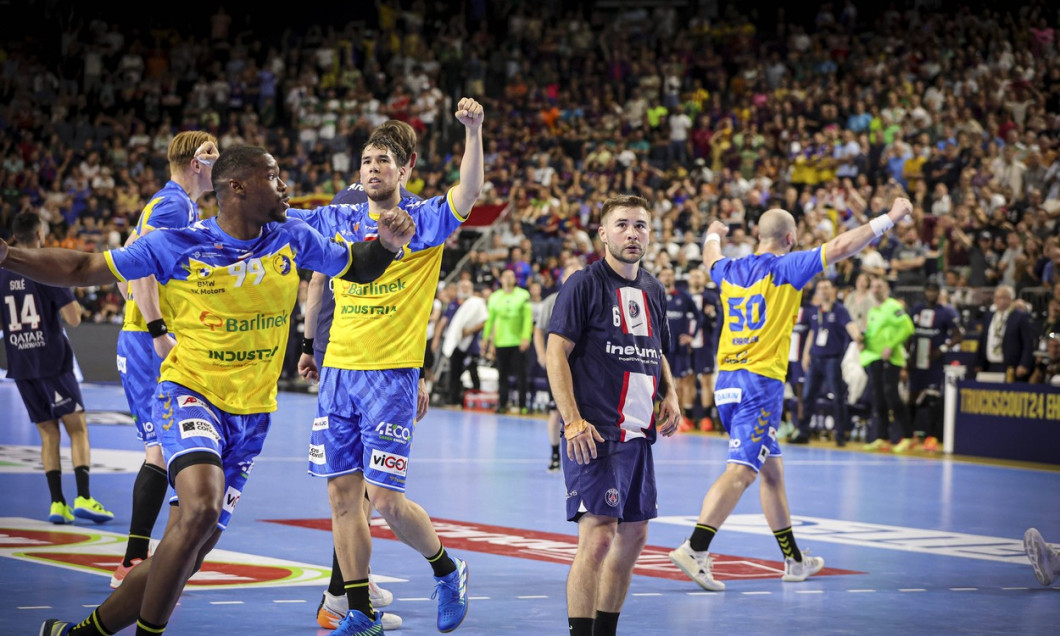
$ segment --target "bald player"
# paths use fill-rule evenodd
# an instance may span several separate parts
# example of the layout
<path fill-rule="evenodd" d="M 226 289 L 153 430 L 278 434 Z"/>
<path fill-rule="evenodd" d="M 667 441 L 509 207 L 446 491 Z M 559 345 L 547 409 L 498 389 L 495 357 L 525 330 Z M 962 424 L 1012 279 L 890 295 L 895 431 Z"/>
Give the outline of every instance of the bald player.
<path fill-rule="evenodd" d="M 782 550 L 785 566 L 782 581 L 802 581 L 824 568 L 824 559 L 801 553 L 794 539 L 783 476 L 783 463 L 776 433 L 780 423 L 792 324 L 800 306 L 803 288 L 828 265 L 849 258 L 910 214 L 912 206 L 908 198 L 896 198 L 889 213 L 840 235 L 816 249 L 792 252 L 797 238 L 796 222 L 788 211 L 771 208 L 760 218 L 758 251 L 738 259 L 722 258 L 721 241 L 728 227 L 716 220 L 708 229 L 703 248 L 703 263 L 719 288 L 724 312 L 718 350 L 718 372 L 714 395 L 722 423 L 731 438 L 726 470 L 713 484 L 703 500 L 699 518 L 691 537 L 669 554 L 672 561 L 705 590 L 724 591 L 725 585 L 714 578 L 709 548 L 712 538 L 759 473 L 762 510 Z"/>

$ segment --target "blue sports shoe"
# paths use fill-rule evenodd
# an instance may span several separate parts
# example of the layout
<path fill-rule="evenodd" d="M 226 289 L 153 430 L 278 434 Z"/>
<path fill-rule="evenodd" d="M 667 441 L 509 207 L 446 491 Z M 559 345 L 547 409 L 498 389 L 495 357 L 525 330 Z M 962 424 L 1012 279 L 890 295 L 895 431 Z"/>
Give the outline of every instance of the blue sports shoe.
<path fill-rule="evenodd" d="M 436 583 L 436 589 L 431 598 L 438 597 L 438 616 L 437 625 L 440 632 L 447 633 L 453 631 L 461 624 L 468 612 L 468 592 L 467 588 L 468 576 L 467 563 L 453 556 L 456 567 L 455 571 L 443 577 L 435 577 Z"/>
<path fill-rule="evenodd" d="M 370 619 L 363 613 L 356 610 L 350 610 L 335 630 L 331 632 L 328 636 L 383 636 L 384 632 L 382 624 L 382 614 L 376 611 L 376 617 L 374 621 Z"/>
<path fill-rule="evenodd" d="M 39 632 L 39 636 L 67 636 L 73 628 L 73 624 L 55 619 L 48 619 L 43 623 Z"/>

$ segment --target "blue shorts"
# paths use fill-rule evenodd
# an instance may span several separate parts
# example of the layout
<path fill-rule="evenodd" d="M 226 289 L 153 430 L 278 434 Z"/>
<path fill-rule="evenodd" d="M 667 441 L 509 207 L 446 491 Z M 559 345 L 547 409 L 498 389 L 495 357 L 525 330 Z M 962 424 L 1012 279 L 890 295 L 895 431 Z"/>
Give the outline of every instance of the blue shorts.
<path fill-rule="evenodd" d="M 597 442 L 597 458 L 584 465 L 569 459 L 566 452 L 567 440 L 561 437 L 561 454 L 563 472 L 567 491 L 566 504 L 568 521 L 577 521 L 583 513 L 616 518 L 623 522 L 645 521 L 657 517 L 658 512 L 656 483 L 651 445 L 644 437 L 624 442 L 613 441 Z"/>
<path fill-rule="evenodd" d="M 270 413 L 260 413 L 241 415 L 227 413 L 210 403 L 200 394 L 175 383 L 166 381 L 158 384 L 158 395 L 155 401 L 153 420 L 160 423 L 156 430 L 168 468 L 176 458 L 192 453 L 203 452 L 214 454 L 220 459 L 225 478 L 225 490 L 221 513 L 217 524 L 220 529 L 225 529 L 246 484 L 255 459 L 262 449 L 271 421 Z M 174 478 L 170 475 L 171 486 Z"/>
<path fill-rule="evenodd" d="M 65 415 L 84 410 L 80 387 L 72 371 L 47 378 L 15 379 L 16 386 L 21 396 L 31 421 L 35 424 L 59 419 Z"/>
<path fill-rule="evenodd" d="M 688 376 L 693 373 L 691 355 L 691 351 L 688 346 L 680 345 L 666 356 L 667 361 L 669 364 L 672 377 L 677 378 Z"/>
<path fill-rule="evenodd" d="M 715 347 L 705 346 L 692 349 L 692 365 L 694 373 L 699 374 L 710 374 L 714 373 L 716 361 L 716 352 Z"/>
<path fill-rule="evenodd" d="M 309 473 L 314 476 L 329 477 L 361 471 L 368 483 L 404 493 L 415 421 L 419 375 L 419 369 L 359 370 L 340 369 L 324 366 L 320 371 L 317 418 L 313 422 L 309 452 Z"/>
<path fill-rule="evenodd" d="M 158 445 L 153 419 L 153 409 L 162 360 L 155 352 L 151 335 L 147 332 L 121 330 L 117 343 L 117 367 L 130 411 L 137 429 L 137 437 L 147 446 Z"/>
<path fill-rule="evenodd" d="M 781 419 L 784 396 L 784 383 L 779 380 L 769 378 L 743 370 L 719 372 L 715 384 L 714 399 L 723 424 L 730 437 L 728 462 L 747 465 L 758 472 L 767 458 L 771 456 L 778 457 L 782 455 L 777 438 L 777 432 Z"/>

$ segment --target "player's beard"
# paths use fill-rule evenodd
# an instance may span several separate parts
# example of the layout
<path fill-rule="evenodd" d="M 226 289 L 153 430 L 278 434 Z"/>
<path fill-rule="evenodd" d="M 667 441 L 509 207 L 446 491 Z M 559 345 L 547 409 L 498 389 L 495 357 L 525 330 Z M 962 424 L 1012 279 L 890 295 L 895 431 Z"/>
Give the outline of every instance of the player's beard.
<path fill-rule="evenodd" d="M 644 253 L 642 249 L 635 257 L 625 255 L 626 244 L 618 248 L 608 243 L 608 250 L 615 259 L 626 264 L 634 264 L 638 263 L 642 260 Z"/>

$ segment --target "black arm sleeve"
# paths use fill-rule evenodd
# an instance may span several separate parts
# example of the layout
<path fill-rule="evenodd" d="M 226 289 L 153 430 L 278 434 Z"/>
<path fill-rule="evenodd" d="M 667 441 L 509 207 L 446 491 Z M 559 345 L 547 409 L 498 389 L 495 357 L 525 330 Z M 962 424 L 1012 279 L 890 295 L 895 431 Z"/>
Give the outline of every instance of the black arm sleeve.
<path fill-rule="evenodd" d="M 353 243 L 351 247 L 352 261 L 350 268 L 340 277 L 344 280 L 361 284 L 367 283 L 375 280 L 385 271 L 387 267 L 394 259 L 398 252 L 389 252 L 378 240 Z"/>

